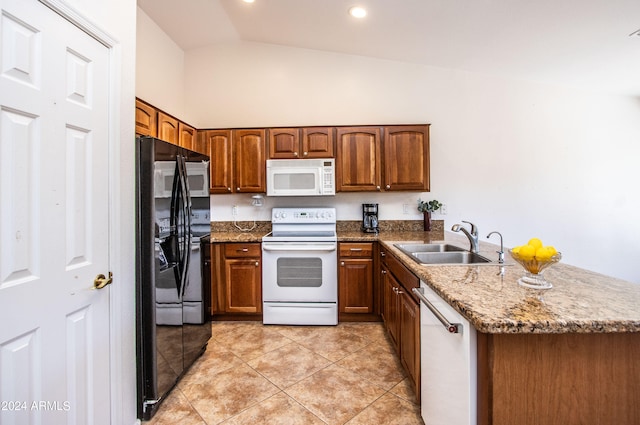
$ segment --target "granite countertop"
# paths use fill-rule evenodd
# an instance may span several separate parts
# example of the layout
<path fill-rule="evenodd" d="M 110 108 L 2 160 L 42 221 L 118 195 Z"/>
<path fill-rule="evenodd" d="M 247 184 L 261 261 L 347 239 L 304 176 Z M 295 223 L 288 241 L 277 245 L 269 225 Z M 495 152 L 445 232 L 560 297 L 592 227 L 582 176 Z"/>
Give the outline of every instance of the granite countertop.
<path fill-rule="evenodd" d="M 415 239 L 390 234 L 382 236 L 377 240 L 462 315 L 480 332 L 489 333 L 595 333 L 640 332 L 640 285 L 607 276 L 559 262 L 545 270 L 545 278 L 553 284 L 553 288 L 545 291 L 530 289 L 518 285 L 517 280 L 524 275 L 524 269 L 506 254 L 504 268 L 497 264 L 497 246 L 480 241 L 480 254 L 496 262 L 490 265 L 473 265 L 439 266 L 418 264 L 392 244 Z M 451 232 L 444 232 L 442 240 L 425 240 L 425 242 L 445 242 L 466 248 L 470 245 L 466 236 Z"/>
<path fill-rule="evenodd" d="M 607 276 L 565 264 L 561 261 L 545 270 L 545 278 L 553 284 L 553 289 L 545 291 L 532 290 L 519 286 L 517 281 L 524 273 L 524 269 L 510 258 L 509 254 L 505 252 L 505 264 L 502 268 L 497 262 L 496 245 L 480 241 L 480 254 L 497 263 L 488 265 L 420 265 L 395 247 L 394 243 L 411 241 L 416 242 L 445 242 L 468 249 L 470 243 L 464 235 L 443 231 L 441 224 L 431 232 L 427 232 L 397 228 L 390 228 L 377 234 L 362 233 L 351 226 L 338 227 L 338 240 L 355 242 L 378 241 L 415 274 L 469 321 L 478 331 L 486 333 L 597 333 L 640 332 L 640 285 Z M 260 242 L 263 236 L 270 232 L 270 228 L 263 227 L 251 232 L 241 232 L 225 229 L 211 232 L 211 242 Z"/>

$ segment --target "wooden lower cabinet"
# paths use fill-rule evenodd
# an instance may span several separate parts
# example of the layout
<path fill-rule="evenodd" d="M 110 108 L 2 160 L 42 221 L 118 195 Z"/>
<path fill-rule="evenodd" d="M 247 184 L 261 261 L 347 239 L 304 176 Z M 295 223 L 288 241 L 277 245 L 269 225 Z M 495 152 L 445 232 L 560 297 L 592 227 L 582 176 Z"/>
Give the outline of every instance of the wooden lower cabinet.
<path fill-rule="evenodd" d="M 590 424 L 611 425 L 622 424 L 640 424 L 640 339 L 637 333 L 505 334 L 489 334 L 477 333 L 478 355 L 478 425 Z"/>
<path fill-rule="evenodd" d="M 212 244 L 211 259 L 212 310 L 214 316 L 222 316 L 247 315 L 258 316 L 262 313 L 261 279 L 262 275 L 260 243 L 223 243 L 219 244 Z"/>
<path fill-rule="evenodd" d="M 373 282 L 373 243 L 340 243 L 339 250 L 339 261 L 338 280 L 339 294 L 338 298 L 339 302 L 339 313 L 373 313 L 374 309 Z"/>
<path fill-rule="evenodd" d="M 382 315 L 385 326 L 398 354 L 401 362 L 410 380 L 417 399 L 420 400 L 420 307 L 418 302 L 411 294 L 410 289 L 419 285 L 419 279 L 399 262 L 393 255 L 381 249 L 381 264 L 382 308 Z"/>

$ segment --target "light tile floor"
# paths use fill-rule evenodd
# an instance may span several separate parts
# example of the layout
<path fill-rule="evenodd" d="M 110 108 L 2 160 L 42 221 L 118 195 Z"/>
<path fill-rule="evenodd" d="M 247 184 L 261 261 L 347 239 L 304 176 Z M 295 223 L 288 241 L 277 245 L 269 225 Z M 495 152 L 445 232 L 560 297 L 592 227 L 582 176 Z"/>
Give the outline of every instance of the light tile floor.
<path fill-rule="evenodd" d="M 341 425 L 384 425 L 424 425 L 412 389 L 381 323 L 342 323 L 335 327 L 289 326 L 266 326 L 259 322 L 212 322 L 212 339 L 206 351 L 189 370 L 163 403 L 153 419 L 145 424 L 216 425 L 251 425 L 262 424 L 285 425 Z"/>

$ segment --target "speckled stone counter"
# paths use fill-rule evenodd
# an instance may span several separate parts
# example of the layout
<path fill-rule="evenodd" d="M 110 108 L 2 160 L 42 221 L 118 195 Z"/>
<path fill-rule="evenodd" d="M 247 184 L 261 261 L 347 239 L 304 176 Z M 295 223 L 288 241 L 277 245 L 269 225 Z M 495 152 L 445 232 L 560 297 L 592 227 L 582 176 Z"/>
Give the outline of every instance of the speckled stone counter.
<path fill-rule="evenodd" d="M 516 281 L 524 274 L 524 270 L 505 253 L 505 266 L 497 264 L 496 245 L 480 241 L 480 254 L 496 262 L 492 264 L 444 266 L 418 264 L 395 247 L 394 243 L 411 241 L 422 243 L 446 242 L 465 248 L 469 247 L 468 239 L 463 235 L 443 230 L 443 222 L 435 220 L 431 232 L 424 232 L 418 227 L 422 222 L 381 222 L 381 230 L 379 234 L 364 233 L 359 230 L 358 222 L 338 222 L 338 240 L 355 242 L 378 241 L 455 309 L 468 319 L 478 331 L 486 333 L 597 333 L 640 332 L 640 285 L 632 283 L 575 267 L 560 262 L 545 270 L 545 276 L 555 287 L 546 291 L 538 291 L 521 287 Z M 271 231 L 270 223 L 259 223 L 252 232 L 240 232 L 228 227 L 212 228 L 211 242 L 260 242 L 262 237 Z"/>
<path fill-rule="evenodd" d="M 564 264 L 560 262 L 545 270 L 545 278 L 554 285 L 551 290 L 541 291 L 521 287 L 516 281 L 524 274 L 524 269 L 506 254 L 504 268 L 497 264 L 496 245 L 480 242 L 480 254 L 496 262 L 490 265 L 448 266 L 421 265 L 394 247 L 394 243 L 416 239 L 389 234 L 381 234 L 379 240 L 385 248 L 392 252 L 411 270 L 453 307 L 469 320 L 478 331 L 486 333 L 597 333 L 640 332 L 640 285 Z M 465 236 L 445 231 L 441 241 L 432 240 L 424 242 L 445 242 L 467 248 L 470 244 Z"/>

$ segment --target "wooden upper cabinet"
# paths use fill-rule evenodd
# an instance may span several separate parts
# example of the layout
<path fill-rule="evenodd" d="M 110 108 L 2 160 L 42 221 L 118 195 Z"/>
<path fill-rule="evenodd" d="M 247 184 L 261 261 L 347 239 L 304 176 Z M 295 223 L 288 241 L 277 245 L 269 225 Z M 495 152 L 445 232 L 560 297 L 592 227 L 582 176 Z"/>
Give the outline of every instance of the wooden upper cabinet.
<path fill-rule="evenodd" d="M 379 191 L 381 183 L 381 168 L 380 153 L 381 127 L 339 127 L 336 131 L 336 185 L 337 191 Z"/>
<path fill-rule="evenodd" d="M 329 158 L 334 158 L 334 131 L 333 127 L 306 127 L 302 128 L 274 128 L 268 130 L 269 154 L 269 159 L 288 159 Z"/>
<path fill-rule="evenodd" d="M 136 135 L 156 137 L 157 135 L 157 116 L 155 108 L 137 99 L 136 98 L 135 115 L 135 121 Z"/>
<path fill-rule="evenodd" d="M 414 126 L 390 126 L 384 127 L 384 190 L 407 190 L 430 191 L 429 172 L 429 125 L 416 125 Z"/>
<path fill-rule="evenodd" d="M 179 121 L 176 119 L 160 111 L 157 112 L 158 122 L 158 128 L 157 137 L 162 140 L 178 145 L 179 143 Z"/>
<path fill-rule="evenodd" d="M 233 193 L 233 166 L 232 141 L 231 130 L 206 130 L 201 132 L 202 143 L 208 146 L 208 154 L 210 157 L 210 193 Z"/>
<path fill-rule="evenodd" d="M 335 131 L 333 127 L 304 127 L 302 131 L 301 145 L 303 158 L 334 158 Z"/>
<path fill-rule="evenodd" d="M 178 125 L 179 141 L 179 145 L 184 148 L 191 150 L 195 150 L 198 144 L 197 141 L 196 129 L 182 122 L 179 122 Z M 202 153 L 208 154 L 206 151 Z"/>
<path fill-rule="evenodd" d="M 296 128 L 274 128 L 268 130 L 269 146 L 269 159 L 293 159 L 301 157 L 300 148 L 300 129 Z"/>
<path fill-rule="evenodd" d="M 233 139 L 234 165 L 235 166 L 234 177 L 235 192 L 242 193 L 266 193 L 266 130 L 262 129 L 242 129 L 232 131 Z"/>

